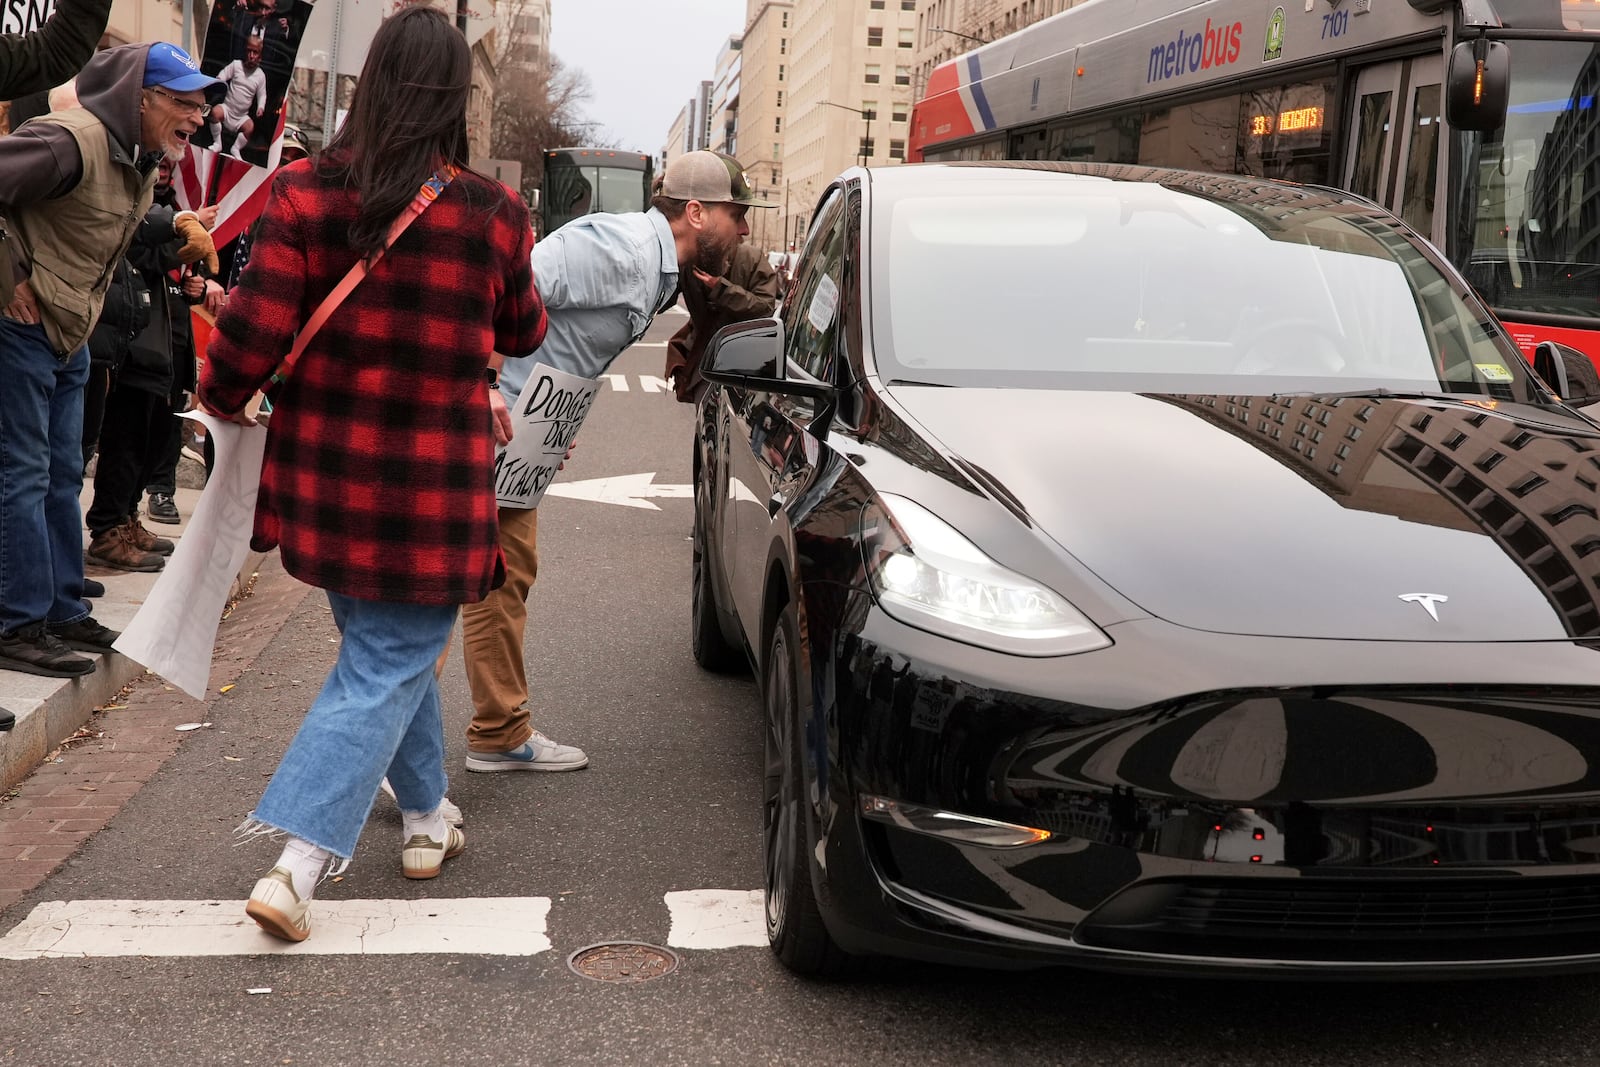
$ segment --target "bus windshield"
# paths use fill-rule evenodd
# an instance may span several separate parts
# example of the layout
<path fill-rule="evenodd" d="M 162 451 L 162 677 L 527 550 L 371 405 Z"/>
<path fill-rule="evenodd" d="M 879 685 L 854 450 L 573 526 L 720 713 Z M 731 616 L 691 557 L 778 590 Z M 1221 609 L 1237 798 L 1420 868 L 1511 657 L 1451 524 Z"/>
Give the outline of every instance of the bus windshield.
<path fill-rule="evenodd" d="M 638 168 L 571 164 L 551 161 L 546 166 L 543 199 L 546 234 L 581 215 L 600 211 L 614 213 L 639 212 L 645 210 L 649 172 Z"/>
<path fill-rule="evenodd" d="M 1521 312 L 1600 319 L 1600 128 L 1600 45 L 1579 40 L 1514 40 L 1511 98 L 1506 126 L 1492 133 L 1456 133 L 1459 165 L 1452 168 L 1456 211 L 1452 229 L 1453 257 L 1487 302 L 1506 314 Z"/>

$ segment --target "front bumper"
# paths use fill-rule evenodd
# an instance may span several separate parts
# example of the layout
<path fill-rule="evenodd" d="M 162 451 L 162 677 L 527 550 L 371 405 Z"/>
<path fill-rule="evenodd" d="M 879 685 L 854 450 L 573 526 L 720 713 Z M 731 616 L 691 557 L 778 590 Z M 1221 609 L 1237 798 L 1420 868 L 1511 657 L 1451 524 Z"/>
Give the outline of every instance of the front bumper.
<path fill-rule="evenodd" d="M 1254 658 L 1250 687 L 1215 685 L 1159 697 L 1162 673 L 1115 674 L 1152 634 L 1120 627 L 1118 651 L 1030 664 L 944 641 L 871 613 L 860 632 L 841 641 L 835 669 L 816 688 L 827 744 L 818 896 L 831 933 L 848 950 L 983 966 L 1022 967 L 1064 963 L 1155 972 L 1415 977 L 1542 973 L 1600 968 L 1600 689 L 1527 685 L 1528 678 L 1594 678 L 1595 650 L 1573 645 L 1494 646 L 1409 646 L 1405 657 L 1356 642 L 1277 642 L 1201 634 L 1220 654 L 1164 676 L 1185 687 L 1223 665 Z M 953 841 L 862 817 L 858 798 L 869 795 L 1052 831 L 1046 842 L 1005 850 Z M 1241 643 L 1297 647 L 1256 659 Z M 1041 694 L 1090 694 L 1094 703 Z M 1358 685 L 1328 683 L 1337 677 L 1371 679 Z"/>

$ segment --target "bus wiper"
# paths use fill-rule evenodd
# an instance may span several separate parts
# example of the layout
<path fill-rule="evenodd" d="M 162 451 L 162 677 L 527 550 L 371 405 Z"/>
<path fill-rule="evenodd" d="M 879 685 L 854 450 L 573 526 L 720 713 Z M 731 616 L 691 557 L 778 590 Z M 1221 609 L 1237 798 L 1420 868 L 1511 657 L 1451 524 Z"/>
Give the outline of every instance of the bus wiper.
<path fill-rule="evenodd" d="M 893 386 L 905 386 L 946 388 L 952 387 L 948 383 L 926 382 L 902 378 L 889 379 L 888 385 Z"/>

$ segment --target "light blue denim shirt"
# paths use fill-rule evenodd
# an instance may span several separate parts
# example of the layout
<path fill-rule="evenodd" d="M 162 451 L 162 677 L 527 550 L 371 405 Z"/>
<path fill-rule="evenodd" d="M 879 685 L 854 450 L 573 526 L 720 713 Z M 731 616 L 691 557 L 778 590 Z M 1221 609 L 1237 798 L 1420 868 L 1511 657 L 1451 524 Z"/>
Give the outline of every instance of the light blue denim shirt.
<path fill-rule="evenodd" d="M 509 404 L 515 401 L 536 362 L 589 379 L 599 376 L 626 349 L 643 335 L 653 318 L 677 288 L 678 268 L 676 245 L 668 220 L 654 208 L 645 212 L 620 214 L 595 213 L 572 220 L 536 243 L 531 258 L 535 284 L 548 313 L 545 340 L 536 352 L 505 359 L 498 386 Z"/>

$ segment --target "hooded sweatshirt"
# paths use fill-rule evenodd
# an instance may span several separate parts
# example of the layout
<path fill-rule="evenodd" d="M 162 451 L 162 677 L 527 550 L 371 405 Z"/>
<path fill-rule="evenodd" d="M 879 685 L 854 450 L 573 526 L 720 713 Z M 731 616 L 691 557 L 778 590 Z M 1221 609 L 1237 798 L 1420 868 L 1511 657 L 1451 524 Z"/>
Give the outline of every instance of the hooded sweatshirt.
<path fill-rule="evenodd" d="M 0 213 L 41 200 L 58 198 L 72 192 L 82 177 L 82 157 L 71 132 L 42 118 L 25 123 L 9 136 L 0 137 Z M 110 139 L 113 159 L 139 160 L 141 126 L 139 105 L 149 43 L 114 47 L 97 53 L 77 76 L 78 103 L 104 122 Z M 139 169 L 148 174 L 155 166 L 154 154 Z"/>
<path fill-rule="evenodd" d="M 31 279 L 53 347 L 64 356 L 82 343 L 94 321 L 114 264 L 124 254 L 134 228 L 151 203 L 158 154 L 143 153 L 139 144 L 141 88 L 149 44 L 111 48 L 93 57 L 78 78 L 79 108 L 58 112 L 28 122 L 16 133 L 0 140 L 0 210 L 10 219 L 12 235 L 7 241 L 18 278 Z"/>

